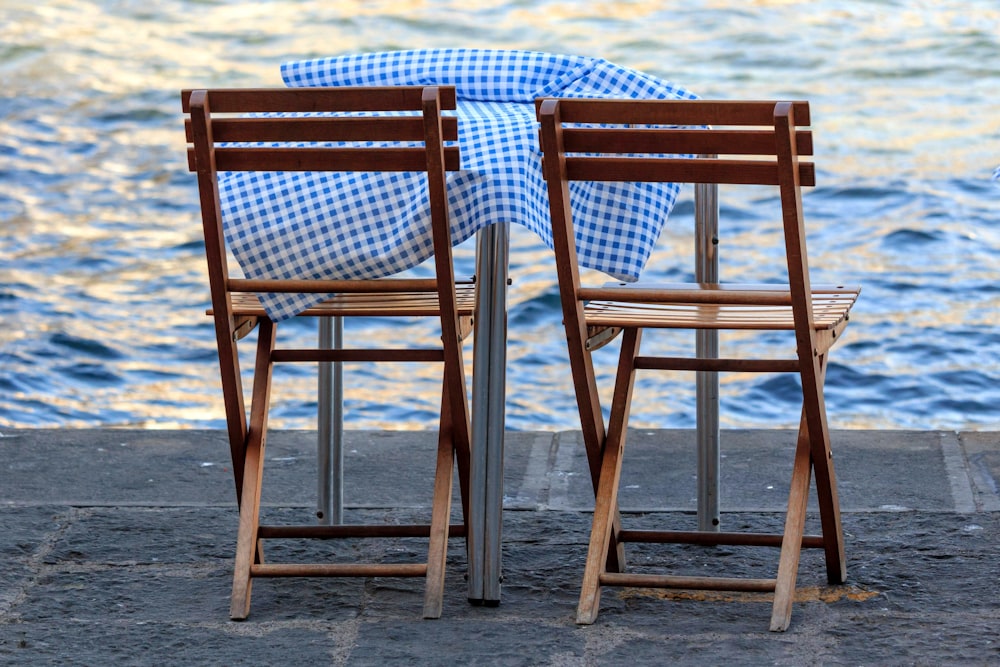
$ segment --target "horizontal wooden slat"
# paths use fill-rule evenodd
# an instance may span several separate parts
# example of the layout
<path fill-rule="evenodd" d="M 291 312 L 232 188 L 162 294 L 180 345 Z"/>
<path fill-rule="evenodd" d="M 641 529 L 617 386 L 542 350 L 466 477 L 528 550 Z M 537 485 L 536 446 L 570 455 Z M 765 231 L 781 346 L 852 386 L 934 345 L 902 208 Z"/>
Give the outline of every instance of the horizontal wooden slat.
<path fill-rule="evenodd" d="M 760 546 L 781 547 L 784 538 L 783 534 L 735 532 L 626 530 L 616 533 L 620 542 L 675 544 L 722 545 L 741 546 Z M 822 548 L 824 544 L 822 536 L 807 535 L 802 538 L 802 548 Z"/>
<path fill-rule="evenodd" d="M 569 180 L 590 181 L 660 182 L 751 184 L 778 185 L 778 169 L 775 161 L 680 158 L 574 157 L 566 157 L 566 173 Z M 812 185 L 815 181 L 815 171 L 812 163 L 802 162 L 800 166 L 800 180 L 803 185 Z"/>
<path fill-rule="evenodd" d="M 703 305 L 643 304 L 618 304 L 599 302 L 590 302 L 585 309 L 587 326 L 604 326 L 666 328 L 739 329 L 793 330 L 794 320 L 791 308 L 766 310 L 762 308 L 752 309 L 741 307 Z M 845 319 L 850 306 L 846 303 L 833 307 L 814 308 L 814 327 L 819 330 L 833 328 Z"/>
<path fill-rule="evenodd" d="M 683 283 L 643 281 L 634 282 L 610 281 L 603 286 L 609 289 L 644 290 L 649 289 L 667 291 L 688 290 L 708 294 L 716 294 L 724 292 L 742 293 L 749 292 L 776 293 L 785 293 L 789 292 L 789 285 L 782 283 L 732 283 L 728 282 L 716 283 L 711 282 L 691 283 Z M 861 288 L 856 285 L 820 283 L 811 285 L 811 293 L 815 295 L 826 294 L 859 293 Z"/>
<path fill-rule="evenodd" d="M 272 353 L 271 360 L 277 363 L 335 362 L 440 362 L 444 360 L 444 354 L 442 349 L 432 348 L 425 349 L 411 348 L 332 349 L 307 348 L 303 349 L 277 349 Z"/>
<path fill-rule="evenodd" d="M 261 525 L 258 530 L 258 537 L 262 539 L 331 539 L 352 537 L 359 538 L 404 537 L 427 537 L 430 533 L 430 524 L 341 524 L 339 525 Z M 464 536 L 466 532 L 464 524 L 451 524 L 449 528 L 449 536 Z"/>
<path fill-rule="evenodd" d="M 588 153 L 611 152 L 637 154 L 646 153 L 712 155 L 777 155 L 774 131 L 750 130 L 636 128 L 608 129 L 586 128 L 566 128 L 562 131 L 565 153 Z M 813 155 L 812 132 L 807 130 L 798 130 L 795 135 L 798 155 Z"/>
<path fill-rule="evenodd" d="M 377 282 L 358 280 L 319 280 L 293 279 L 289 280 L 249 279 L 232 278 L 228 282 L 228 288 L 231 292 L 258 293 L 277 293 L 281 292 L 294 293 L 362 293 L 379 296 L 395 293 L 436 293 L 437 283 L 435 279 L 382 279 Z"/>
<path fill-rule="evenodd" d="M 752 592 L 772 592 L 775 588 L 775 579 L 748 579 L 713 577 L 689 577 L 646 574 L 637 574 L 605 572 L 600 575 L 600 583 L 607 586 L 652 588 Z"/>
<path fill-rule="evenodd" d="M 212 113 L 299 112 L 351 112 L 391 110 L 421 110 L 424 86 L 386 86 L 382 87 L 329 87 L 236 89 L 214 88 L 208 89 Z M 455 88 L 451 86 L 438 86 L 442 109 L 455 109 L 457 100 Z M 194 88 L 181 91 L 182 107 L 184 114 L 190 112 L 190 98 Z"/>
<path fill-rule="evenodd" d="M 213 139 L 216 143 L 229 142 L 349 142 L 372 141 L 424 141 L 424 129 L 422 116 L 349 117 L 324 116 L 303 118 L 292 117 L 274 118 L 214 118 L 211 123 Z M 458 124 L 456 116 L 442 117 L 442 137 L 444 141 L 456 141 L 458 136 Z M 191 122 L 188 118 L 185 123 L 187 142 L 193 142 L 193 130 Z"/>
<path fill-rule="evenodd" d="M 801 368 L 798 360 L 786 359 L 751 359 L 729 358 L 695 358 L 673 357 L 648 357 L 640 356 L 635 358 L 633 364 L 635 368 L 649 370 L 698 371 L 721 372 L 762 373 L 786 373 L 799 372 Z"/>
<path fill-rule="evenodd" d="M 388 292 L 370 293 L 348 293 L 339 294 L 301 312 L 300 316 L 400 316 L 412 317 L 437 316 L 440 311 L 436 292 Z M 267 315 L 255 293 L 236 293 L 231 295 L 232 308 L 235 315 L 262 317 Z M 474 284 L 458 284 L 455 289 L 459 316 L 471 316 L 475 310 L 476 289 Z M 286 291 L 293 293 L 304 293 L 310 290 L 299 291 L 293 288 Z M 342 284 L 347 281 L 330 281 Z M 309 281 L 312 288 L 316 281 Z M 353 284 L 356 292 L 358 283 Z"/>
<path fill-rule="evenodd" d="M 434 293 L 438 290 L 436 278 L 385 278 L 376 280 L 313 280 L 299 279 L 283 280 L 231 278 L 228 282 L 228 289 L 233 292 L 279 292 L 302 293 L 363 293 L 377 295 L 396 293 L 412 293 L 419 292 Z M 472 281 L 462 281 L 458 284 L 465 284 Z"/>
<path fill-rule="evenodd" d="M 778 284 L 730 283 L 657 283 L 642 281 L 633 283 L 617 282 L 605 284 L 601 287 L 580 287 L 577 297 L 582 300 L 598 300 L 655 303 L 659 302 L 749 305 L 787 305 L 791 303 L 790 291 L 787 285 Z M 856 298 L 861 287 L 842 285 L 814 285 L 811 290 L 814 299 L 831 298 Z"/>
<path fill-rule="evenodd" d="M 264 147 L 219 148 L 215 150 L 216 170 L 224 171 L 427 171 L 426 154 L 423 148 L 357 148 L 274 148 Z M 445 147 L 445 169 L 456 172 L 461 167 L 458 147 Z M 190 169 L 196 172 L 197 166 L 194 149 L 188 151 Z"/>
<path fill-rule="evenodd" d="M 577 100 L 564 98 L 559 100 L 560 120 L 565 123 L 594 123 L 660 125 L 714 125 L 773 126 L 776 101 L 671 100 L 667 104 L 660 100 Z M 808 102 L 795 100 L 793 107 L 796 125 L 801 126 L 811 125 Z M 545 98 L 536 99 L 536 109 L 540 107 Z"/>
<path fill-rule="evenodd" d="M 360 563 L 356 564 L 255 564 L 251 566 L 251 577 L 421 577 L 426 576 L 427 565 L 423 563 L 415 564 L 371 564 Z"/>

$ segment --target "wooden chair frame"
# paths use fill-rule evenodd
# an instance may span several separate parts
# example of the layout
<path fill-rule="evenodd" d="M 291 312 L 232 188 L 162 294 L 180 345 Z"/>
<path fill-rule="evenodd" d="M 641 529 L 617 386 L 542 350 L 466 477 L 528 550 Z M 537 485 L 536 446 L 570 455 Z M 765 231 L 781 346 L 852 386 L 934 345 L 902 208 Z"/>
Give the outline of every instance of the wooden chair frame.
<path fill-rule="evenodd" d="M 789 626 L 801 547 L 824 549 L 828 581 L 834 585 L 846 580 L 844 544 L 823 391 L 828 352 L 843 331 L 860 288 L 846 285 L 811 286 L 800 187 L 815 184 L 815 165 L 798 157 L 812 154 L 809 109 L 806 102 L 666 101 L 545 99 L 537 103 L 546 180 L 548 185 L 559 283 L 570 361 L 596 499 L 592 530 L 576 622 L 586 624 L 596 621 L 602 585 L 774 592 L 770 630 L 781 631 Z M 623 530 L 618 507 L 618 493 L 636 370 L 794 372 L 801 377 L 803 403 L 783 534 L 773 535 L 700 531 Z M 577 261 L 569 188 L 572 180 L 738 184 L 770 186 L 779 190 L 788 283 L 778 285 L 700 283 L 688 284 L 615 283 L 594 287 L 582 285 Z M 776 577 L 767 579 L 626 574 L 623 544 L 627 542 L 683 543 L 780 547 Z M 647 328 L 794 331 L 795 347 L 780 358 L 705 358 L 641 356 L 642 331 Z M 621 347 L 608 424 L 605 428 L 591 352 L 621 333 Z M 804 536 L 810 477 L 815 474 L 822 536 Z"/>
<path fill-rule="evenodd" d="M 424 618 L 441 616 L 448 535 L 466 535 L 467 523 L 450 526 L 453 469 L 457 460 L 464 516 L 467 516 L 470 432 L 462 340 L 470 331 L 475 299 L 474 280 L 456 282 L 453 266 L 445 180 L 447 170 L 458 170 L 457 120 L 440 112 L 457 107 L 454 87 L 362 87 L 342 88 L 184 90 L 182 94 L 190 170 L 197 173 L 222 385 L 240 517 L 230 615 L 238 621 L 249 615 L 252 579 L 259 577 L 338 576 L 425 576 Z M 280 362 L 346 362 L 350 361 L 442 363 L 443 368 L 441 413 L 430 525 L 266 526 L 259 521 L 273 365 Z M 426 173 L 432 221 L 435 277 L 427 279 L 391 278 L 373 280 L 254 280 L 230 276 L 219 198 L 218 172 L 249 171 L 405 171 Z M 278 324 L 269 318 L 256 295 L 262 292 L 337 294 L 300 314 L 305 317 L 410 316 L 436 321 L 441 333 L 440 347 L 391 349 L 282 349 L 275 346 Z M 264 560 L 263 540 L 281 538 L 407 537 L 428 536 L 428 554 L 424 563 L 272 563 Z M 256 326 L 259 330 L 249 416 L 245 408 L 237 342 Z M 393 112 L 360 117 L 352 112 Z"/>

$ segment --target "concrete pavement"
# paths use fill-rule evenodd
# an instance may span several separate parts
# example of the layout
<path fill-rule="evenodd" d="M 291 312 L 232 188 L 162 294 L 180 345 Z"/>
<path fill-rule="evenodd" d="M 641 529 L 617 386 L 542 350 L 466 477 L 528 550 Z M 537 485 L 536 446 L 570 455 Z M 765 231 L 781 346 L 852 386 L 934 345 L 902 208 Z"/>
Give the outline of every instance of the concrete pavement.
<path fill-rule="evenodd" d="M 829 588 L 818 551 L 805 550 L 798 579 L 799 593 L 789 632 L 768 633 L 770 607 L 767 595 L 606 589 L 598 622 L 585 628 L 574 624 L 575 609 L 588 534 L 592 493 L 578 432 L 509 432 L 506 437 L 503 600 L 498 607 L 473 606 L 466 601 L 464 541 L 451 539 L 444 613 L 439 621 L 420 620 L 423 580 L 285 579 L 256 581 L 250 620 L 231 623 L 227 613 L 237 518 L 225 433 L 218 431 L 90 430 L 0 430 L 0 665 L 379 665 L 405 662 L 418 665 L 719 665 L 1000 665 L 1000 432 L 835 431 L 834 444 L 848 555 L 848 584 Z M 352 431 L 347 434 L 347 520 L 371 521 L 423 514 L 428 504 L 433 433 Z M 621 499 L 625 520 L 695 527 L 694 432 L 638 430 L 631 432 Z M 794 438 L 790 431 L 723 431 L 722 500 L 724 529 L 780 527 Z M 278 431 L 270 439 L 263 503 L 273 521 L 310 522 L 315 504 L 315 433 Z M 727 573 L 769 576 L 778 552 L 765 549 L 667 547 L 673 565 L 704 570 L 723 562 Z M 399 547 L 377 543 L 358 547 L 376 558 L 398 555 Z M 628 545 L 630 563 L 639 565 L 653 555 L 653 548 Z M 314 547 L 277 547 L 315 555 Z M 387 483 L 389 472 L 403 479 Z"/>

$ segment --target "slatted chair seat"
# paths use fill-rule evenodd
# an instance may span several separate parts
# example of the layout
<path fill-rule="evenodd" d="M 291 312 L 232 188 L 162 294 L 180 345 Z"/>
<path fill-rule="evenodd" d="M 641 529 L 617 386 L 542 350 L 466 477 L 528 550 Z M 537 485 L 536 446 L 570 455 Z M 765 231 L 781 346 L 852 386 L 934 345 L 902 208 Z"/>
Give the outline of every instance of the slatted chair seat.
<path fill-rule="evenodd" d="M 593 350 L 612 341 L 601 334 L 610 328 L 620 332 L 622 322 L 627 321 L 644 328 L 732 330 L 795 330 L 795 321 L 788 291 L 776 285 L 737 285 L 614 283 L 597 290 L 580 289 L 584 298 L 595 298 L 585 304 L 584 317 L 593 331 L 588 337 L 588 349 Z M 829 332 L 827 347 L 848 324 L 850 310 L 861 292 L 858 286 L 813 285 L 812 293 L 813 326 L 818 334 Z"/>
<path fill-rule="evenodd" d="M 570 361 L 595 496 L 595 509 L 576 622 L 590 624 L 597 618 L 602 585 L 774 592 L 770 629 L 785 630 L 790 622 L 800 551 L 804 547 L 824 549 L 828 582 L 841 584 L 846 576 L 843 538 L 823 392 L 828 353 L 845 329 L 861 288 L 848 285 L 811 285 L 800 187 L 815 184 L 815 166 L 799 156 L 813 154 L 807 102 L 549 99 L 537 101 L 545 177 L 548 186 L 559 286 Z M 802 381 L 802 409 L 784 527 L 782 534 L 669 530 L 629 530 L 617 506 L 636 373 L 650 370 L 765 372 L 797 373 Z M 780 199 L 780 265 L 773 267 L 788 276 L 787 283 L 611 283 L 593 287 L 583 283 L 577 262 L 570 185 L 573 180 L 752 185 L 766 187 Z M 761 546 L 780 548 L 774 577 L 745 578 L 626 572 L 624 544 L 631 542 Z M 732 330 L 743 336 L 757 331 L 767 354 L 665 356 L 641 354 L 642 333 L 648 329 Z M 620 340 L 619 361 L 606 425 L 592 351 Z M 822 535 L 804 535 L 807 497 L 813 473 L 815 477 Z M 773 338 L 787 339 L 773 350 Z M 775 331 L 791 332 L 776 338 Z"/>
<path fill-rule="evenodd" d="M 300 313 L 299 317 L 376 317 L 385 316 L 408 317 L 432 317 L 440 315 L 436 293 L 420 292 L 401 292 L 390 294 L 383 293 L 371 294 L 363 293 L 339 294 L 307 308 Z M 476 298 L 476 283 L 471 281 L 456 283 L 456 304 L 458 309 L 460 338 L 464 340 L 472 333 Z M 233 293 L 231 299 L 233 316 L 246 318 L 249 325 L 240 329 L 240 338 L 251 332 L 258 317 L 266 317 L 266 311 L 258 296 L 253 293 Z M 213 316 L 214 310 L 209 308 L 205 313 Z"/>
<path fill-rule="evenodd" d="M 240 621 L 249 615 L 252 580 L 261 577 L 425 577 L 423 617 L 436 618 L 441 615 L 448 536 L 467 534 L 467 523 L 451 525 L 452 477 L 457 462 L 464 517 L 469 488 L 470 422 L 461 344 L 470 331 L 476 295 L 475 280 L 455 280 L 446 190 L 446 172 L 458 170 L 457 120 L 440 112 L 457 108 L 454 87 L 401 86 L 282 89 L 204 89 L 182 91 L 190 170 L 198 175 L 212 306 L 234 476 L 240 512 L 230 616 Z M 267 525 L 261 522 L 261 497 L 273 368 L 276 363 L 347 362 L 351 361 L 435 363 L 442 368 L 440 427 L 434 463 L 429 522 L 374 525 Z M 239 172 L 413 172 L 423 177 L 430 209 L 434 276 L 429 278 L 289 280 L 230 276 L 219 195 L 219 174 Z M 289 349 L 277 345 L 280 323 L 270 318 L 260 296 L 271 293 L 335 295 L 298 313 L 298 317 L 317 317 L 414 318 L 424 321 L 437 344 L 380 346 L 377 341 L 363 340 L 360 347 Z M 427 537 L 427 553 L 422 563 L 272 562 L 264 558 L 263 541 L 276 539 L 409 538 Z M 237 342 L 257 328 L 257 344 L 249 413 L 243 391 Z M 393 219 L 377 219 L 372 226 L 396 224 Z M 384 484 L 400 483 L 395 477 Z M 405 400 L 404 386 L 398 400 Z"/>

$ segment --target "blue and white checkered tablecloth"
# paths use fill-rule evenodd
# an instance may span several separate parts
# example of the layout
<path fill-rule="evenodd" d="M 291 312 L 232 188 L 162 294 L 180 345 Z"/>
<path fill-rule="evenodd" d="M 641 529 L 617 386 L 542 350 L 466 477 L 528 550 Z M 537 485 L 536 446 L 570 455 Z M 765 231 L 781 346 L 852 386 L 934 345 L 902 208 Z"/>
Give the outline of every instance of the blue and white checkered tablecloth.
<path fill-rule="evenodd" d="M 534 104 L 536 97 L 576 97 L 680 99 L 696 97 L 678 86 L 602 59 L 521 51 L 469 49 L 439 49 L 352 55 L 287 63 L 281 69 L 287 86 L 456 85 L 462 170 L 449 175 L 450 220 L 456 245 L 491 223 L 517 223 L 530 229 L 552 248 L 547 195 L 541 168 Z M 244 273 L 251 278 L 370 278 L 387 276 L 416 266 L 432 255 L 428 206 L 422 176 L 409 174 L 236 173 L 220 175 L 220 191 L 227 236 Z M 648 258 L 677 196 L 678 186 L 671 184 L 574 183 L 571 189 L 580 263 L 623 280 L 636 280 Z M 269 314 L 275 321 L 290 317 L 326 297 L 306 295 L 261 295 Z"/>

